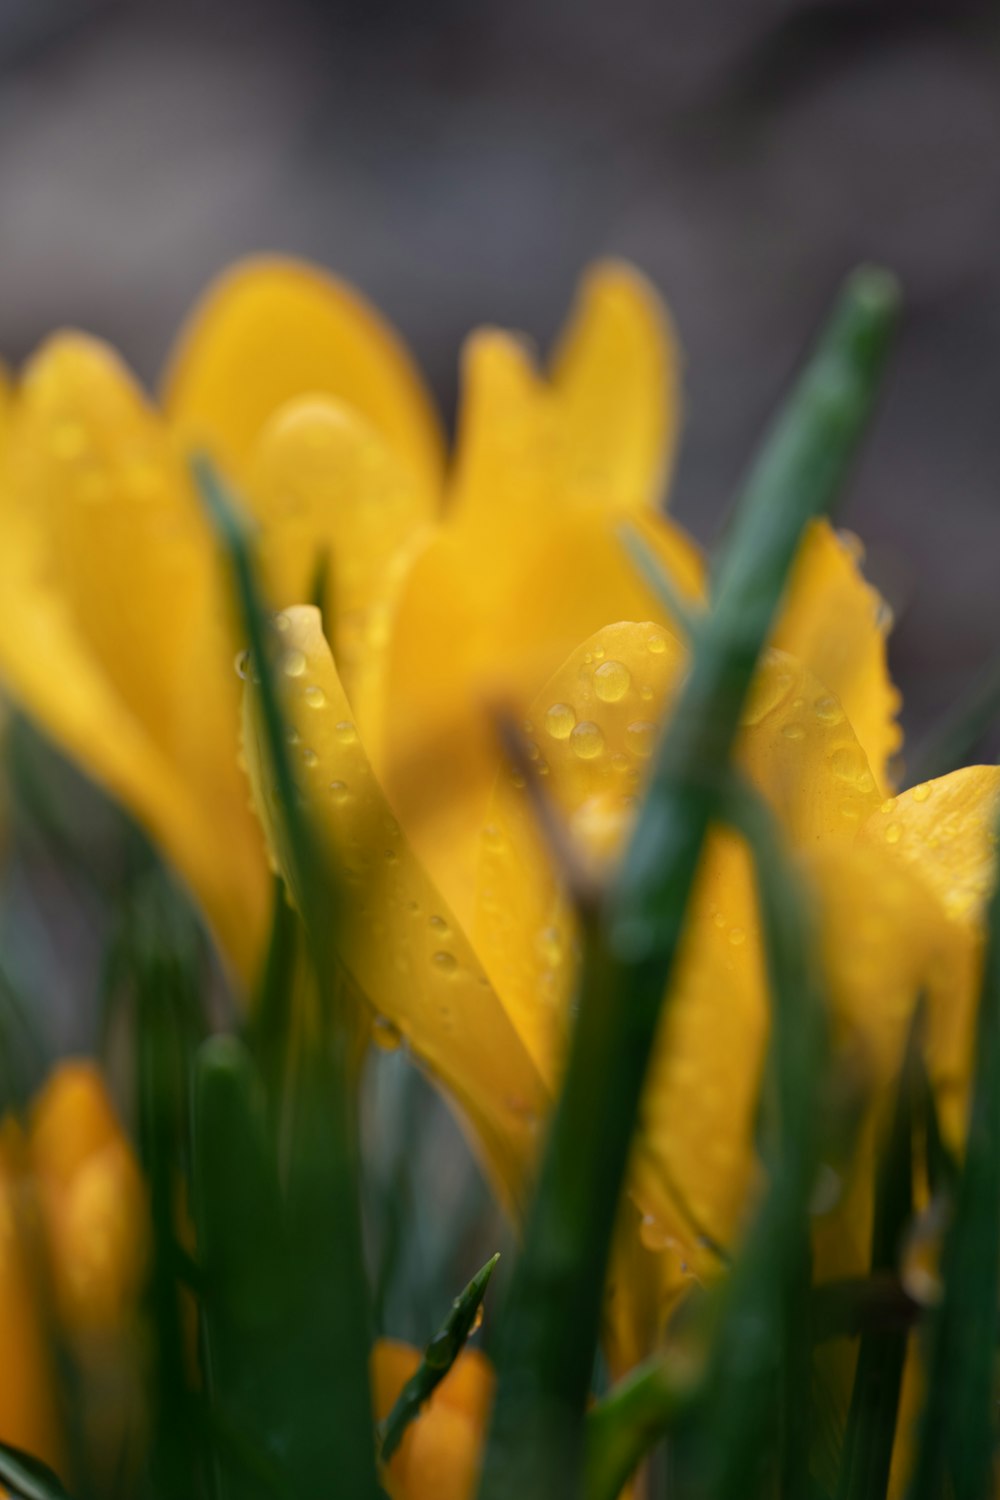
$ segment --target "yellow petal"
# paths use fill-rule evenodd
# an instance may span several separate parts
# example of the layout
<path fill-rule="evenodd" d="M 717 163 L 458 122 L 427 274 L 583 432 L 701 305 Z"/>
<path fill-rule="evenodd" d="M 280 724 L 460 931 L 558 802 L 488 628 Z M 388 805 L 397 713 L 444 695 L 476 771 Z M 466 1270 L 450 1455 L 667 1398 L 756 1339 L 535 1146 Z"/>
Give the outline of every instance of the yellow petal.
<path fill-rule="evenodd" d="M 662 605 L 621 548 L 614 518 L 591 506 L 578 514 L 536 515 L 524 526 L 502 513 L 495 517 L 489 539 L 477 532 L 474 543 L 460 527 L 443 527 L 416 559 L 404 578 L 394 612 L 383 681 L 386 703 L 392 706 L 379 759 L 390 795 L 421 856 L 461 917 L 470 915 L 477 842 L 500 759 L 493 713 L 500 706 L 522 718 L 545 683 L 579 641 L 604 625 L 626 617 L 658 620 L 671 632 L 676 630 Z M 650 514 L 637 526 L 687 598 L 697 598 L 701 587 L 701 561 L 685 538 L 665 520 Z"/>
<path fill-rule="evenodd" d="M 298 607 L 285 612 L 282 637 L 285 653 L 279 675 L 287 723 L 298 737 L 294 747 L 308 814 L 342 879 L 338 894 L 338 940 L 345 967 L 376 1013 L 394 1025 L 432 1071 L 444 1082 L 471 1122 L 500 1184 L 512 1202 L 521 1203 L 536 1144 L 536 1130 L 549 1101 L 529 1056 L 494 993 L 464 932 L 417 860 L 393 816 L 362 746 L 315 608 Z M 282 846 L 280 813 L 267 777 L 252 693 L 248 691 L 244 716 L 245 748 L 258 809 L 278 861 L 288 866 Z"/>
<path fill-rule="evenodd" d="M 862 746 L 840 701 L 801 661 L 774 649 L 765 654 L 743 713 L 738 752 L 740 765 L 777 813 L 794 847 L 809 848 L 818 843 L 852 843 L 865 818 L 879 806 L 881 798 Z"/>
<path fill-rule="evenodd" d="M 67 1332 L 106 1337 L 131 1325 L 138 1316 L 146 1261 L 148 1211 L 146 1193 L 135 1157 L 116 1117 L 100 1075 L 92 1064 L 72 1060 L 57 1067 L 31 1111 L 30 1160 L 43 1211 L 57 1308 Z"/>
<path fill-rule="evenodd" d="M 238 687 L 231 672 L 236 640 L 230 625 L 223 575 L 203 516 L 164 432 L 110 351 L 94 341 L 67 335 L 51 344 L 31 363 L 12 415 L 0 493 L 5 544 L 0 557 L 0 670 L 11 693 L 55 741 L 135 813 L 191 885 L 240 972 L 249 976 L 258 950 L 267 899 L 267 879 L 259 833 L 246 806 L 246 786 L 237 765 Z"/>
<path fill-rule="evenodd" d="M 669 315 L 654 288 L 639 272 L 625 263 L 610 261 L 595 265 L 583 280 L 575 310 L 554 357 L 552 378 L 558 400 L 568 463 L 569 484 L 573 491 L 621 512 L 656 504 L 663 495 L 673 464 L 680 419 L 680 359 Z"/>
<path fill-rule="evenodd" d="M 324 618 L 344 685 L 363 725 L 369 720 L 361 701 L 385 644 L 389 595 L 401 555 L 433 516 L 426 492 L 414 484 L 374 428 L 341 402 L 307 396 L 287 404 L 269 421 L 255 447 L 242 499 L 261 525 L 258 553 L 268 598 L 276 608 L 313 601 L 319 566 L 327 566 Z"/>
<path fill-rule="evenodd" d="M 864 580 L 859 564 L 859 543 L 844 533 L 836 534 L 824 520 L 812 524 L 804 541 L 773 638 L 773 644 L 800 659 L 842 704 L 880 788 L 889 786 L 888 763 L 902 741 L 896 718 L 901 699 L 889 676 L 886 658 L 886 638 L 891 622 L 890 613 L 876 590 Z"/>
<path fill-rule="evenodd" d="M 443 441 L 436 415 L 412 359 L 396 335 L 357 292 L 317 269 L 290 259 L 262 258 L 236 265 L 211 286 L 180 337 L 165 383 L 164 405 L 185 446 L 206 446 L 226 469 L 239 477 L 254 440 L 269 417 L 289 399 L 306 394 L 330 395 L 356 409 L 382 436 L 415 483 L 431 495 L 439 492 L 443 468 Z"/>
<path fill-rule="evenodd" d="M 1000 767 L 975 765 L 913 788 L 887 802 L 866 821 L 859 842 L 882 851 L 932 897 L 952 930 L 953 940 L 943 972 L 929 985 L 928 1042 L 929 1069 L 936 1086 L 942 1122 L 954 1143 L 963 1137 L 983 936 L 983 912 L 996 878 L 996 830 L 1000 801 Z"/>
<path fill-rule="evenodd" d="M 40 1309 L 38 1279 L 39 1264 L 30 1242 L 23 1198 L 19 1191 L 23 1142 L 7 1121 L 0 1130 L 0 1325 L 3 1329 L 4 1350 L 0 1368 L 0 1440 L 31 1452 L 58 1469 L 62 1466 L 63 1455 L 55 1399 L 55 1375 Z"/>
<path fill-rule="evenodd" d="M 469 336 L 462 355 L 462 393 L 454 474 L 449 490 L 448 514 L 453 524 L 482 529 L 469 543 L 475 547 L 500 530 L 518 534 L 550 513 L 563 499 L 563 459 L 553 397 L 539 377 L 525 342 L 514 335 L 488 327 Z"/>

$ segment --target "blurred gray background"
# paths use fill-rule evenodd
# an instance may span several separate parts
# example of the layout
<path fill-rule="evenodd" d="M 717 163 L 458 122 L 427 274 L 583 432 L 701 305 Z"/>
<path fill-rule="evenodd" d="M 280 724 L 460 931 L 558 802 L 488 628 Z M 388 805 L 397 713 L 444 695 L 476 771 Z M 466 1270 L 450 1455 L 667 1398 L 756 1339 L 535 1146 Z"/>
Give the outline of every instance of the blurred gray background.
<path fill-rule="evenodd" d="M 0 352 L 16 363 L 54 325 L 71 322 L 114 340 L 145 379 L 154 380 L 180 317 L 209 277 L 235 255 L 268 247 L 309 255 L 356 280 L 412 343 L 451 418 L 458 346 L 468 327 L 488 319 L 549 339 L 564 314 L 582 265 L 609 250 L 635 258 L 670 298 L 688 352 L 688 421 L 674 505 L 702 540 L 710 539 L 754 440 L 842 273 L 861 258 L 882 260 L 903 277 L 909 310 L 891 388 L 846 515 L 868 540 L 871 566 L 900 614 L 894 660 L 910 726 L 919 729 L 951 700 L 1000 639 L 1000 420 L 1000 9 L 984 0 L 464 0 L 357 0 L 331 5 L 315 0 L 0 0 Z"/>

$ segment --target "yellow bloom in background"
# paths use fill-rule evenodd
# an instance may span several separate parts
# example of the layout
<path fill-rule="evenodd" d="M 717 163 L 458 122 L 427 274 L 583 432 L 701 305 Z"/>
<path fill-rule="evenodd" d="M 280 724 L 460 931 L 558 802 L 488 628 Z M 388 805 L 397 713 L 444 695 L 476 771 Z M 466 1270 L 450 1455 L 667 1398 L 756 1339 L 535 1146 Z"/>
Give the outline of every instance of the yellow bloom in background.
<path fill-rule="evenodd" d="M 522 725 L 528 753 L 579 862 L 598 875 L 619 850 L 687 659 L 686 627 L 630 562 L 619 539 L 627 521 L 666 571 L 686 614 L 696 615 L 710 592 L 700 551 L 659 509 L 679 430 L 679 360 L 668 316 L 642 276 L 616 263 L 592 270 L 550 367 L 543 373 L 522 341 L 491 329 L 473 336 L 466 351 L 456 453 L 447 471 L 437 419 L 406 352 L 370 309 L 343 286 L 303 266 L 265 259 L 236 269 L 210 292 L 184 335 L 156 412 L 105 347 L 73 334 L 54 340 L 30 364 L 11 401 L 0 503 L 0 670 L 12 692 L 58 742 L 133 810 L 189 882 L 243 980 L 253 977 L 267 923 L 267 866 L 237 759 L 237 647 L 226 581 L 182 458 L 195 445 L 215 456 L 257 522 L 263 578 L 284 640 L 279 673 L 309 809 L 340 868 L 343 960 L 376 1013 L 393 1023 L 459 1103 L 508 1202 L 524 1203 L 546 1114 L 559 1084 L 576 956 L 573 913 L 539 835 L 528 787 L 504 765 L 493 720 L 498 707 Z M 821 523 L 810 530 L 745 717 L 738 761 L 778 814 L 816 904 L 840 1039 L 875 1086 L 892 1076 L 917 992 L 928 990 L 931 1065 L 954 1135 L 967 1063 L 982 899 L 992 877 L 991 826 L 1000 772 L 978 767 L 893 798 L 889 763 L 900 740 L 885 657 L 886 611 L 860 574 L 856 545 Z M 663 1041 L 646 1098 L 630 1184 L 644 1244 L 626 1222 L 620 1255 L 634 1272 L 626 1295 L 645 1308 L 616 1318 L 616 1365 L 632 1361 L 682 1280 L 737 1234 L 755 1185 L 752 1127 L 768 1017 L 753 881 L 742 844 L 718 832 L 707 848 Z M 251 715 L 244 738 L 258 811 L 280 864 L 281 833 Z M 327 563 L 322 615 L 308 606 Z"/>
<path fill-rule="evenodd" d="M 62 1342 L 75 1366 L 81 1390 L 75 1413 L 97 1471 L 109 1475 L 122 1460 L 122 1445 L 136 1421 L 136 1319 L 146 1267 L 148 1229 L 145 1191 L 136 1161 L 96 1069 L 89 1062 L 69 1061 L 57 1066 L 32 1106 L 24 1132 L 9 1118 L 0 1129 L 0 1318 L 4 1333 L 4 1358 L 0 1376 L 0 1440 L 28 1451 L 62 1471 L 67 1457 L 67 1435 L 56 1387 L 56 1338 Z"/>

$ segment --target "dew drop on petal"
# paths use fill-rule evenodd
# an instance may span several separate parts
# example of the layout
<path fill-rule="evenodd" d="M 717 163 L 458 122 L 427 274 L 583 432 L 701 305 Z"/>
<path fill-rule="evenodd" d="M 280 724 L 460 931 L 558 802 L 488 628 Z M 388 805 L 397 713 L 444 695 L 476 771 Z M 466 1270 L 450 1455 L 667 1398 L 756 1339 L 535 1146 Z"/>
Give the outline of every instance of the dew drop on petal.
<path fill-rule="evenodd" d="M 556 740 L 564 740 L 568 738 L 576 723 L 576 716 L 572 707 L 564 703 L 556 703 L 549 708 L 545 716 L 545 728 L 549 735 Z"/>
<path fill-rule="evenodd" d="M 618 702 L 626 695 L 631 685 L 631 676 L 625 664 L 615 660 L 607 660 L 595 669 L 594 684 L 597 697 L 602 701 L 608 703 Z"/>
<path fill-rule="evenodd" d="M 913 800 L 918 803 L 923 803 L 927 801 L 931 794 L 931 786 L 927 783 L 923 783 L 913 788 L 912 793 Z"/>
<path fill-rule="evenodd" d="M 654 654 L 661 654 L 665 652 L 666 648 L 666 639 L 662 632 L 658 631 L 650 634 L 646 641 L 647 649 Z"/>
<path fill-rule="evenodd" d="M 432 955 L 432 965 L 440 972 L 444 974 L 453 974 L 457 968 L 457 961 L 454 955 L 446 950 L 439 950 Z"/>
<path fill-rule="evenodd" d="M 302 751 L 302 759 L 305 764 L 309 766 L 313 766 L 317 764 L 318 758 L 316 751 L 309 747 L 305 747 Z"/>
<path fill-rule="evenodd" d="M 303 696 L 306 703 L 311 707 L 318 709 L 324 707 L 327 700 L 324 692 L 322 688 L 315 684 L 310 684 L 305 688 Z"/>
<path fill-rule="evenodd" d="M 356 729 L 352 721 L 339 721 L 335 727 L 338 740 L 343 744 L 352 744 L 356 739 Z"/>
<path fill-rule="evenodd" d="M 781 731 L 783 737 L 792 741 L 799 741 L 805 739 L 805 731 L 802 725 L 792 721 L 783 725 Z"/>
<path fill-rule="evenodd" d="M 387 1052 L 393 1052 L 398 1049 L 402 1041 L 402 1034 L 398 1027 L 386 1017 L 376 1016 L 372 1022 L 371 1029 L 371 1037 L 373 1044 L 381 1050 Z"/>
<path fill-rule="evenodd" d="M 885 838 L 887 843 L 891 844 L 895 844 L 899 842 L 901 835 L 901 829 L 899 824 L 895 823 L 889 823 L 885 830 Z"/>
<path fill-rule="evenodd" d="M 652 753 L 655 744 L 656 734 L 656 726 L 650 721 L 640 720 L 628 725 L 625 732 L 625 738 L 626 748 L 634 755 L 640 758 L 648 758 Z"/>
<path fill-rule="evenodd" d="M 584 760 L 593 760 L 600 756 L 606 747 L 603 732 L 597 724 L 588 720 L 577 724 L 570 737 L 572 748 L 577 757 Z"/>
<path fill-rule="evenodd" d="M 305 655 L 301 650 L 294 648 L 286 653 L 282 661 L 282 670 L 287 677 L 297 677 L 303 674 L 307 664 Z"/>
<path fill-rule="evenodd" d="M 329 785 L 329 790 L 334 801 L 338 803 L 342 803 L 346 801 L 350 795 L 347 783 L 341 780 L 334 780 Z"/>

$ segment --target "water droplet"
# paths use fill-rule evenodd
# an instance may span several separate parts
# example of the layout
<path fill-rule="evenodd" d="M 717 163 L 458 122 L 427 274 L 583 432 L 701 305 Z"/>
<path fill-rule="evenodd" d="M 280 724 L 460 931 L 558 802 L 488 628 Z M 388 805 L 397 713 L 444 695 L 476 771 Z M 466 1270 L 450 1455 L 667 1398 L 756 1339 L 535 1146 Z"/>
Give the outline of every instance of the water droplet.
<path fill-rule="evenodd" d="M 564 703 L 556 703 L 549 708 L 545 716 L 545 727 L 549 735 L 556 740 L 564 740 L 568 738 L 576 723 L 576 716 L 572 707 Z"/>
<path fill-rule="evenodd" d="M 445 950 L 439 950 L 432 955 L 432 963 L 437 970 L 445 974 L 449 974 L 454 973 L 457 968 L 457 960 L 453 954 Z"/>
<path fill-rule="evenodd" d="M 655 744 L 656 734 L 656 727 L 651 721 L 637 721 L 628 725 L 625 732 L 626 748 L 634 755 L 641 758 L 648 758 L 652 753 Z"/>
<path fill-rule="evenodd" d="M 306 702 L 310 707 L 318 709 L 326 705 L 326 696 L 322 688 L 314 684 L 310 684 L 305 688 L 303 696 Z"/>
<path fill-rule="evenodd" d="M 448 924 L 445 918 L 437 914 L 432 914 L 429 919 L 429 926 L 434 930 L 442 934 L 447 934 L 449 930 Z"/>
<path fill-rule="evenodd" d="M 236 654 L 234 662 L 235 669 L 237 674 L 240 679 L 246 681 L 251 679 L 251 654 L 249 650 L 244 650 Z"/>
<path fill-rule="evenodd" d="M 666 648 L 666 640 L 663 632 L 654 632 L 647 637 L 646 644 L 649 651 L 654 654 L 661 654 L 665 652 Z"/>
<path fill-rule="evenodd" d="M 352 721 L 341 721 L 336 724 L 335 729 L 338 740 L 343 744 L 350 744 L 355 742 L 357 736 L 355 726 Z"/>
<path fill-rule="evenodd" d="M 836 1207 L 842 1195 L 843 1185 L 840 1175 L 827 1163 L 821 1163 L 816 1174 L 809 1202 L 809 1211 L 811 1215 L 819 1217 L 828 1214 Z"/>
<path fill-rule="evenodd" d="M 579 759 L 592 760 L 600 756 L 606 747 L 603 733 L 598 725 L 591 721 L 582 721 L 573 729 L 570 737 L 573 750 Z"/>
<path fill-rule="evenodd" d="M 780 704 L 784 701 L 790 689 L 791 677 L 787 672 L 777 672 L 766 668 L 757 672 L 752 682 L 748 696 L 741 715 L 741 724 L 748 727 L 758 724 Z"/>
<path fill-rule="evenodd" d="M 863 751 L 856 745 L 844 745 L 833 750 L 829 758 L 831 769 L 838 778 L 864 792 L 871 791 L 874 785 Z"/>
<path fill-rule="evenodd" d="M 317 764 L 318 760 L 318 756 L 315 750 L 309 747 L 305 747 L 302 751 L 302 761 L 308 766 L 313 766 Z"/>
<path fill-rule="evenodd" d="M 881 805 L 880 810 L 883 814 L 887 814 L 893 811 L 897 805 L 897 801 L 896 797 L 890 797 L 883 801 Z"/>
<path fill-rule="evenodd" d="M 386 1017 L 376 1015 L 371 1026 L 371 1039 L 375 1046 L 386 1052 L 393 1052 L 398 1049 L 402 1041 L 402 1034 L 398 1027 Z"/>
<path fill-rule="evenodd" d="M 350 795 L 347 783 L 341 780 L 334 780 L 329 785 L 329 790 L 334 801 L 338 803 L 342 803 L 346 801 Z"/>
<path fill-rule="evenodd" d="M 793 741 L 799 741 L 805 738 L 805 731 L 802 725 L 793 721 L 786 723 L 782 726 L 781 733 L 784 738 Z"/>
<path fill-rule="evenodd" d="M 912 793 L 913 800 L 918 803 L 923 803 L 927 801 L 931 794 L 931 786 L 927 783 L 923 783 L 913 788 Z"/>
<path fill-rule="evenodd" d="M 594 684 L 597 697 L 605 703 L 619 702 L 626 694 L 631 686 L 631 676 L 625 664 L 615 660 L 604 661 L 594 672 Z"/>
<path fill-rule="evenodd" d="M 274 627 L 278 632 L 283 634 L 287 633 L 290 628 L 291 623 L 288 617 L 285 613 L 278 613 L 273 618 L 273 623 Z"/>
<path fill-rule="evenodd" d="M 303 674 L 307 664 L 305 655 L 301 650 L 294 648 L 286 653 L 282 661 L 282 670 L 287 677 L 297 677 Z"/>
<path fill-rule="evenodd" d="M 899 842 L 901 835 L 901 828 L 899 824 L 895 823 L 889 823 L 885 829 L 885 838 L 887 843 L 891 844 L 895 844 Z"/>
<path fill-rule="evenodd" d="M 539 955 L 545 963 L 551 967 L 555 967 L 561 964 L 564 954 L 564 949 L 561 937 L 557 928 L 550 926 L 540 931 L 537 940 L 537 948 Z"/>
<path fill-rule="evenodd" d="M 728 936 L 729 943 L 733 946 L 740 946 L 745 942 L 746 936 L 745 929 L 735 926 L 730 929 Z"/>
<path fill-rule="evenodd" d="M 815 700 L 813 707 L 817 718 L 823 723 L 829 725 L 835 725 L 843 721 L 845 715 L 837 699 L 829 694 Z"/>
<path fill-rule="evenodd" d="M 674 1237 L 654 1215 L 646 1213 L 642 1216 L 639 1229 L 639 1236 L 644 1247 L 653 1252 L 662 1252 L 675 1247 L 677 1242 Z"/>

